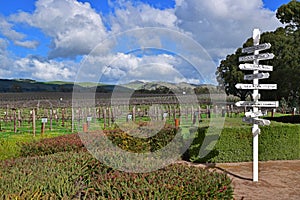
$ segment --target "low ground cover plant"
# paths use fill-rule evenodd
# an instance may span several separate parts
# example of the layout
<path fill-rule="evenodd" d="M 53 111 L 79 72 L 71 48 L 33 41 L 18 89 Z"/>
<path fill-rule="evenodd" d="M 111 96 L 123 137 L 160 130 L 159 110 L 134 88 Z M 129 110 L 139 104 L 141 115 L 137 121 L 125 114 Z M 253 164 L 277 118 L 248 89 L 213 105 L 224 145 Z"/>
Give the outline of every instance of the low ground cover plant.
<path fill-rule="evenodd" d="M 225 174 L 221 174 L 203 169 L 180 164 L 175 164 L 165 168 L 152 172 L 141 174 L 127 173 L 115 170 L 102 164 L 86 152 L 63 152 L 45 156 L 20 158 L 12 160 L 0 161 L 0 198 L 3 199 L 108 199 L 232 199 L 233 189 L 231 185 L 231 181 Z"/>

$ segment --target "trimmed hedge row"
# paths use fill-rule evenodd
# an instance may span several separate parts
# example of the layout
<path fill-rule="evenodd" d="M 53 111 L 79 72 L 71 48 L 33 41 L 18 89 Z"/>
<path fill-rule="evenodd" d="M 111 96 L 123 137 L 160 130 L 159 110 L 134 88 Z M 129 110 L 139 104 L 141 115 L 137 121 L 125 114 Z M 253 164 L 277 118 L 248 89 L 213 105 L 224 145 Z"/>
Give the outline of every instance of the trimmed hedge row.
<path fill-rule="evenodd" d="M 183 157 L 185 160 L 189 160 L 195 162 L 211 162 L 215 163 L 222 162 L 238 162 L 253 161 L 252 141 L 253 139 L 251 132 L 251 128 L 247 127 L 243 128 L 224 128 L 216 144 L 210 153 L 202 159 L 198 157 L 201 145 L 203 142 L 205 136 L 207 136 L 207 127 L 205 128 L 200 128 L 193 143 Z M 296 125 L 288 125 L 284 126 L 271 126 L 261 127 L 261 133 L 259 137 L 259 160 L 263 161 L 272 160 L 291 160 L 300 159 L 300 127 Z"/>

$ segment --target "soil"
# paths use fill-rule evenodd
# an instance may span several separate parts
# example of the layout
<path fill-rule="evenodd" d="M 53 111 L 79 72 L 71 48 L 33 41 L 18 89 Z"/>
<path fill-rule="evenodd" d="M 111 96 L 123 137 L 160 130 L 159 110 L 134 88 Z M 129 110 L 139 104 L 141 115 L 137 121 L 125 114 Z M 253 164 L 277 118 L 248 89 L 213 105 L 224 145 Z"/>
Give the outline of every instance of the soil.
<path fill-rule="evenodd" d="M 232 180 L 232 184 L 234 188 L 234 199 L 239 200 L 270 200 L 296 200 L 300 199 L 300 160 L 296 160 L 292 161 L 273 161 L 259 162 L 259 178 L 258 182 L 253 182 L 252 173 L 252 162 L 236 163 L 205 164 L 190 164 L 201 167 L 226 173 Z"/>

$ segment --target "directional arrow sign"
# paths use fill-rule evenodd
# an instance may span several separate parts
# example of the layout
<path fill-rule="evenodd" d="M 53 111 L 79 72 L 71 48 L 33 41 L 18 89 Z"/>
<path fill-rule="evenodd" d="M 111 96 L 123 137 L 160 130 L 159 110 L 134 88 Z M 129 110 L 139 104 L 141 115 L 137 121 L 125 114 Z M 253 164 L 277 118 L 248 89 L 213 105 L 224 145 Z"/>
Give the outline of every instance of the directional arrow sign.
<path fill-rule="evenodd" d="M 255 106 L 260 107 L 279 107 L 279 102 L 277 101 L 258 101 L 255 105 Z"/>
<path fill-rule="evenodd" d="M 269 78 L 270 74 L 268 73 L 259 73 L 257 74 L 252 74 L 246 75 L 244 76 L 244 80 L 248 80 L 261 79 L 265 79 Z"/>
<path fill-rule="evenodd" d="M 242 53 L 251 53 L 257 50 L 259 51 L 268 49 L 272 46 L 271 45 L 270 43 L 263 43 L 265 44 L 255 45 L 257 46 L 247 47 L 242 49 Z"/>
<path fill-rule="evenodd" d="M 255 57 L 259 60 L 265 60 L 272 59 L 276 56 L 272 53 L 265 53 L 263 54 L 259 54 Z"/>
<path fill-rule="evenodd" d="M 277 84 L 262 84 L 258 85 L 248 84 L 237 84 L 234 86 L 238 89 L 258 89 L 269 90 L 273 90 L 277 89 Z"/>
<path fill-rule="evenodd" d="M 245 116 L 242 120 L 242 121 L 247 123 L 260 125 L 263 126 L 270 125 L 270 121 L 268 120 L 256 118 L 246 117 Z"/>
<path fill-rule="evenodd" d="M 242 70 L 252 70 L 267 71 L 273 71 L 273 66 L 266 65 L 262 65 L 248 64 L 240 64 L 239 67 Z"/>
<path fill-rule="evenodd" d="M 244 106 L 252 107 L 253 106 L 255 102 L 249 101 L 239 101 L 234 104 L 239 107 Z"/>
<path fill-rule="evenodd" d="M 265 60 L 272 59 L 276 56 L 272 53 L 263 53 L 265 54 L 251 55 L 240 57 L 239 58 L 239 62 L 248 61 L 252 61 L 256 59 L 259 60 Z"/>
<path fill-rule="evenodd" d="M 248 101 L 238 101 L 240 102 L 236 102 L 235 105 L 239 107 L 243 106 L 250 107 L 279 107 L 279 102 L 277 101 L 260 101 L 256 102 Z"/>
<path fill-rule="evenodd" d="M 239 62 L 247 61 L 251 61 L 255 60 L 255 55 L 249 55 L 247 56 L 239 57 Z"/>
<path fill-rule="evenodd" d="M 258 112 L 254 112 L 250 111 L 245 113 L 245 116 L 248 117 L 254 118 L 257 117 L 264 116 L 264 115 L 261 111 L 260 109 Z"/>

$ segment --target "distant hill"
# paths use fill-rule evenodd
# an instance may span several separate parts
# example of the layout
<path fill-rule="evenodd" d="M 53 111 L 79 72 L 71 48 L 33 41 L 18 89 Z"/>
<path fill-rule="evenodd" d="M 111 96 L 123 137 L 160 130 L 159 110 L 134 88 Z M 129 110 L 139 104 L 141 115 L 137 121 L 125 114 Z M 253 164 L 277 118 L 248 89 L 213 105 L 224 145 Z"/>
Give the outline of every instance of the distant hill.
<path fill-rule="evenodd" d="M 136 90 L 136 92 L 145 93 L 185 93 L 187 94 L 196 92 L 197 93 L 206 93 L 213 92 L 211 91 L 217 92 L 217 87 L 213 85 L 207 84 L 198 85 L 186 83 L 186 82 L 177 83 L 161 82 L 160 81 L 156 82 L 155 82 L 134 81 L 132 82 L 125 84 L 121 85 L 123 86 L 132 89 Z"/>
<path fill-rule="evenodd" d="M 0 93 L 26 92 L 73 92 L 74 87 L 74 83 L 70 82 L 57 81 L 47 82 L 38 82 L 34 80 L 26 79 L 0 79 Z M 85 83 L 76 83 L 75 85 L 76 91 L 84 92 L 93 91 L 94 91 L 106 93 L 112 92 L 117 86 L 119 91 L 126 91 L 130 90 L 130 89 L 122 87 L 123 86 L 108 85 L 95 83 L 87 83 L 83 82 Z"/>
<path fill-rule="evenodd" d="M 196 92 L 197 93 L 210 93 L 207 91 L 217 91 L 216 86 L 212 85 L 196 85 L 185 83 L 184 82 L 175 84 L 176 83 L 158 82 L 152 82 L 134 81 L 126 84 L 118 85 L 108 85 L 100 83 L 92 83 L 88 82 L 76 83 L 74 87 L 74 83 L 61 81 L 41 82 L 29 79 L 11 79 L 13 80 L 5 79 L 0 79 L 0 93 L 23 92 L 73 92 L 73 89 L 75 88 L 77 92 L 91 92 L 95 91 L 101 93 L 111 93 L 116 89 L 120 92 L 128 92 L 132 93 L 134 89 L 136 93 L 153 93 L 162 94 L 181 93 L 185 93 L 187 94 Z"/>

